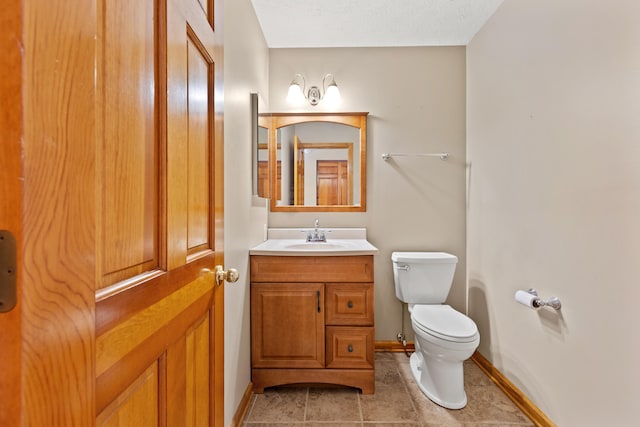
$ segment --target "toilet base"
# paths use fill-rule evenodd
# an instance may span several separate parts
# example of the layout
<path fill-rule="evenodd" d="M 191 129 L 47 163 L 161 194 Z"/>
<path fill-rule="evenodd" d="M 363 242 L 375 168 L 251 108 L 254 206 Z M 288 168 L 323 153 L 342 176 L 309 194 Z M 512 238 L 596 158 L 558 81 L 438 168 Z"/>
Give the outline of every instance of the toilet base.
<path fill-rule="evenodd" d="M 467 398 L 464 389 L 463 366 L 461 362 L 454 363 L 446 362 L 439 360 L 430 360 L 429 366 L 425 362 L 423 356 L 417 348 L 410 358 L 410 367 L 416 383 L 421 391 L 433 402 L 443 407 L 450 409 L 460 409 L 465 407 L 467 403 Z"/>

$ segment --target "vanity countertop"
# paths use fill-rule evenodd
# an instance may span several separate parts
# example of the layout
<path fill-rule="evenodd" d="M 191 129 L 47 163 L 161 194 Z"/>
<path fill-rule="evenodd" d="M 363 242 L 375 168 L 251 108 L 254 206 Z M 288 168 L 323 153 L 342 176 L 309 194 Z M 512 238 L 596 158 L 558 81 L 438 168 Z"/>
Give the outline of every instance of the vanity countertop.
<path fill-rule="evenodd" d="M 250 249 L 250 255 L 285 256 L 338 256 L 371 255 L 378 253 L 378 249 L 366 240 L 366 228 L 318 228 L 318 232 L 326 235 L 326 242 L 307 242 L 306 237 L 309 232 L 314 232 L 314 228 L 280 228 L 278 229 L 268 229 L 267 240 Z"/>

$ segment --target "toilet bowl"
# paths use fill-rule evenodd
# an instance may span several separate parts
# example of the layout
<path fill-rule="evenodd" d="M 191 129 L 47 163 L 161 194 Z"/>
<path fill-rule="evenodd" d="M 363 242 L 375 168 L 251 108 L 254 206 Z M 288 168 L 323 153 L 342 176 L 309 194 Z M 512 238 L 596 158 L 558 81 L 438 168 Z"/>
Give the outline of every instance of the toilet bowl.
<path fill-rule="evenodd" d="M 461 409 L 468 403 L 464 389 L 463 362 L 471 356 L 478 346 L 479 342 L 479 335 L 476 325 L 471 319 L 447 305 L 414 305 L 410 311 L 412 326 L 415 336 L 415 344 L 416 350 L 411 357 L 410 363 L 412 372 L 418 386 L 423 393 L 437 404 L 450 409 Z"/>
<path fill-rule="evenodd" d="M 415 336 L 415 351 L 410 360 L 411 371 L 419 388 L 429 399 L 442 406 L 451 409 L 462 409 L 468 403 L 464 389 L 463 362 L 471 356 L 479 345 L 479 332 L 473 320 L 444 303 L 451 287 L 457 259 L 454 255 L 438 252 L 394 252 L 392 256 L 396 295 L 402 301 L 408 303 L 412 326 Z"/>

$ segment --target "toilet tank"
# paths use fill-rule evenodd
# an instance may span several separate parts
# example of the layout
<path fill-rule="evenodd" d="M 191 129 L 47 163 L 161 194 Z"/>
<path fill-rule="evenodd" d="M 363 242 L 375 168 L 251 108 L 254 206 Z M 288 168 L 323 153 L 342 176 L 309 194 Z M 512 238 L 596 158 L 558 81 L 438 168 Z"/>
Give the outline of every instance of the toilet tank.
<path fill-rule="evenodd" d="M 391 257 L 393 264 L 394 279 L 397 299 L 410 304 L 440 304 L 445 302 L 451 287 L 458 258 L 454 255 L 442 252 L 393 252 Z"/>

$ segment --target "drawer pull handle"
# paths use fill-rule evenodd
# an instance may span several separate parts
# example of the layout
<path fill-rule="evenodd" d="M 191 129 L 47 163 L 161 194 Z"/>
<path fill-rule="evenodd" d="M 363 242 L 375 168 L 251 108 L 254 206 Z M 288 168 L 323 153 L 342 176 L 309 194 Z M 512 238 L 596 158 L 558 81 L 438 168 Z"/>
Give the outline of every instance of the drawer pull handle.
<path fill-rule="evenodd" d="M 348 301 L 347 305 L 349 309 L 350 308 L 353 308 L 353 304 L 354 305 L 352 301 Z"/>
<path fill-rule="evenodd" d="M 353 352 L 353 347 L 350 343 L 348 346 L 348 351 L 349 353 Z"/>
<path fill-rule="evenodd" d="M 321 311 L 321 302 L 320 300 L 321 294 L 319 290 L 317 292 L 317 312 L 320 313 Z"/>

